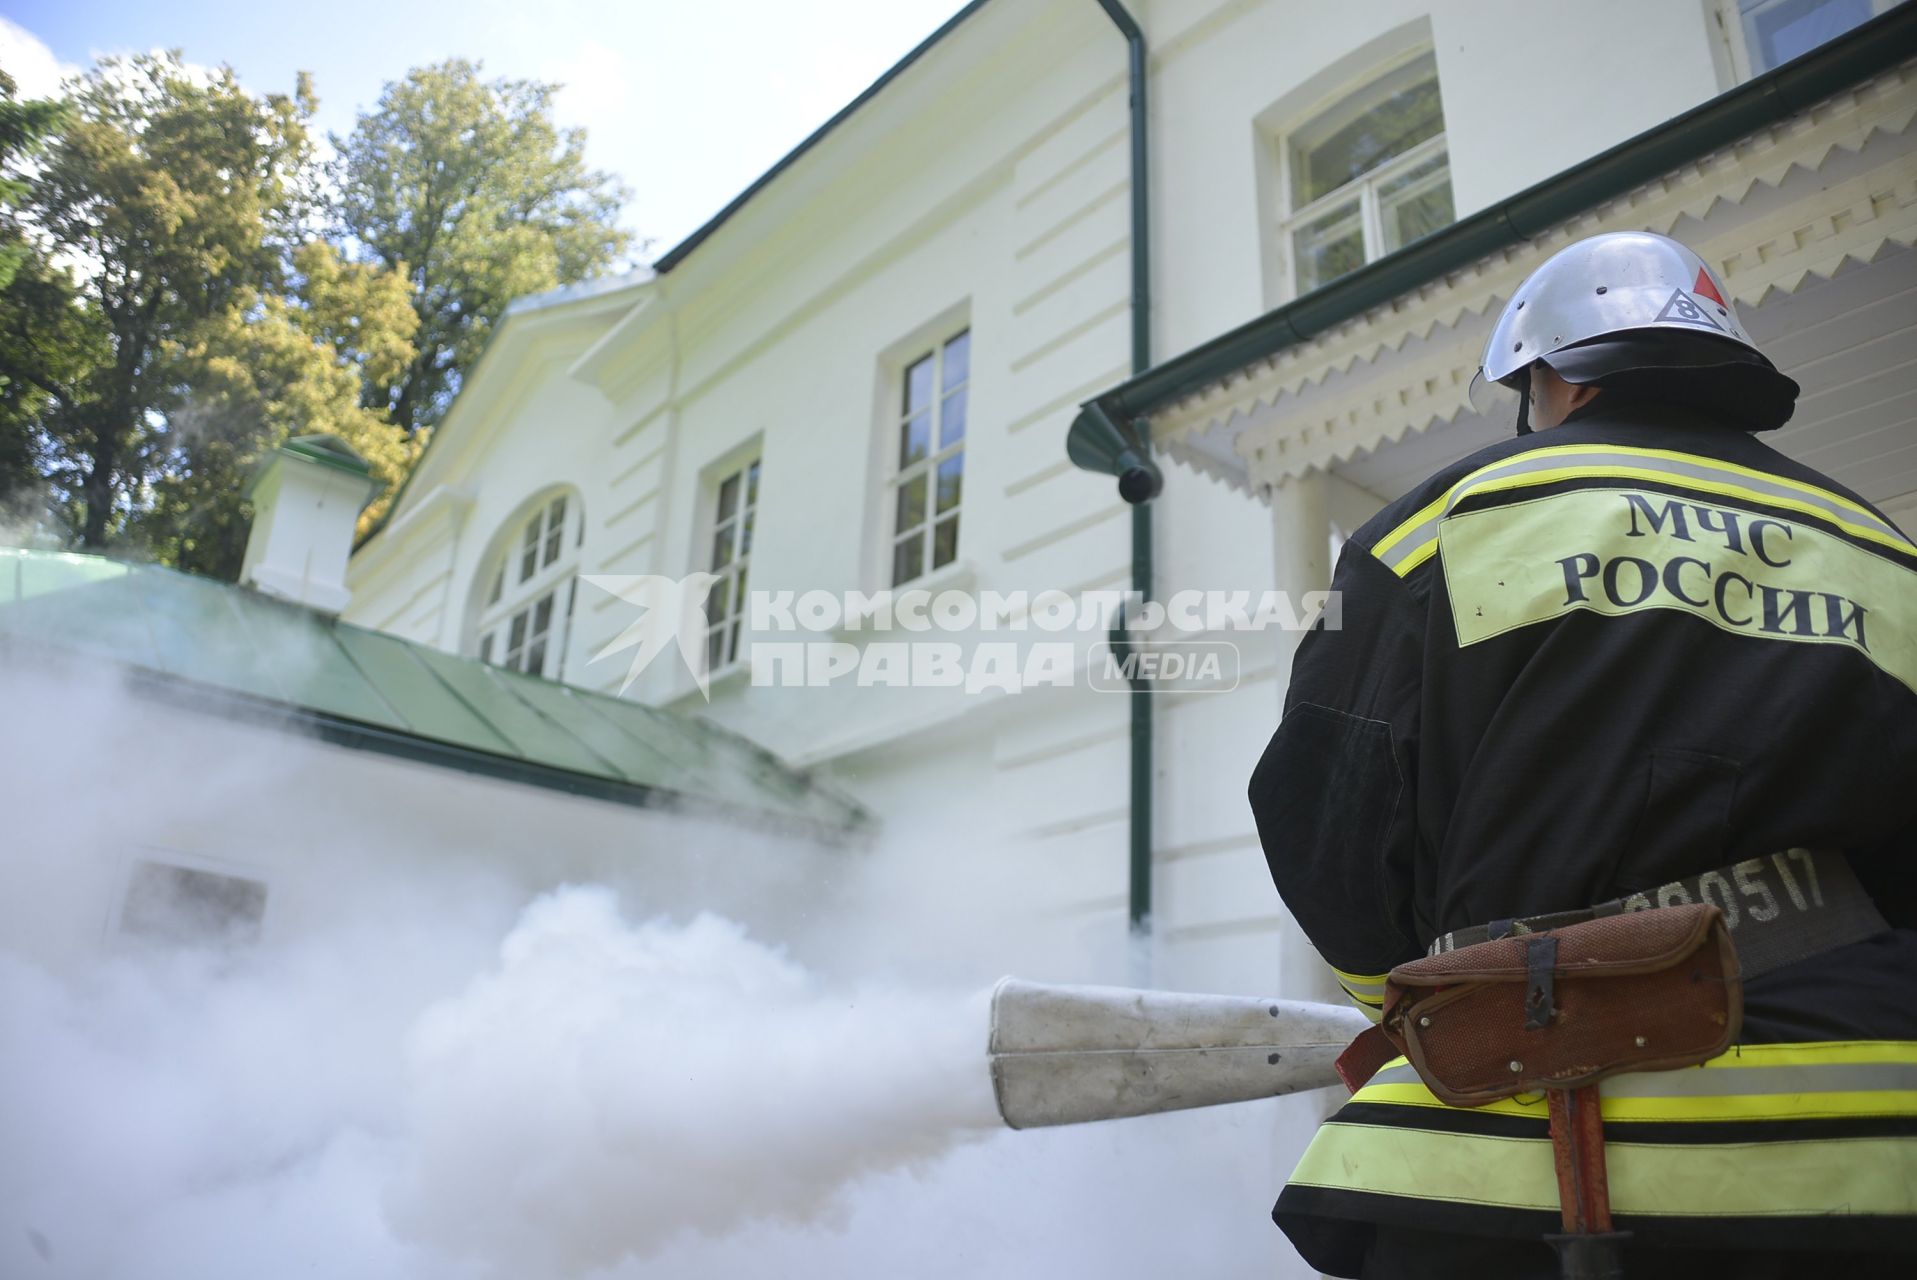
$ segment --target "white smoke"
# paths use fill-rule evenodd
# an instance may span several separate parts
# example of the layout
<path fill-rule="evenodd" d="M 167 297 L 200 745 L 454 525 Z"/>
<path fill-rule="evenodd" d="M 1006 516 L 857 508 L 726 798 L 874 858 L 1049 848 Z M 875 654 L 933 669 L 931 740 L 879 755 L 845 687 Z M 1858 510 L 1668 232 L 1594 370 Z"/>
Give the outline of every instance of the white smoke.
<path fill-rule="evenodd" d="M 389 1201 L 397 1227 L 455 1252 L 486 1259 L 504 1275 L 579 1273 L 647 1253 L 682 1230 L 718 1234 L 754 1218 L 809 1219 L 842 1207 L 842 1189 L 858 1175 L 926 1162 L 959 1136 L 997 1124 L 982 1062 L 986 1005 L 878 987 L 832 991 L 728 922 L 704 914 L 682 928 L 658 922 L 630 928 L 605 890 L 574 888 L 535 902 L 502 946 L 500 967 L 422 1017 L 411 1038 L 409 1119 L 414 1140 L 405 1174 Z"/>
<path fill-rule="evenodd" d="M 663 1277 L 1201 1275 L 1270 1274 L 1283 1248 L 1263 1212 L 1284 1172 L 1267 1165 L 1272 1103 L 1019 1135 L 996 1128 L 984 1058 L 985 1006 L 973 983 L 911 978 L 892 953 L 911 922 L 850 912 L 830 926 L 830 975 L 761 932 L 713 914 L 665 915 L 637 877 L 537 891 L 472 859 L 422 857 L 423 834 L 458 820 L 432 810 L 355 813 L 344 827 L 281 806 L 342 803 L 298 796 L 307 743 L 222 758 L 165 713 L 103 681 L 54 682 L 0 674 L 0 775 L 12 780 L 11 819 L 0 833 L 0 880 L 11 897 L 0 926 L 0 1276 L 10 1280 L 244 1280 L 291 1275 L 375 1280 L 658 1280 Z M 133 947 L 110 936 L 56 937 L 51 907 L 105 890 L 85 869 L 145 831 L 209 829 L 234 820 L 288 846 L 346 909 L 239 952 Z"/>

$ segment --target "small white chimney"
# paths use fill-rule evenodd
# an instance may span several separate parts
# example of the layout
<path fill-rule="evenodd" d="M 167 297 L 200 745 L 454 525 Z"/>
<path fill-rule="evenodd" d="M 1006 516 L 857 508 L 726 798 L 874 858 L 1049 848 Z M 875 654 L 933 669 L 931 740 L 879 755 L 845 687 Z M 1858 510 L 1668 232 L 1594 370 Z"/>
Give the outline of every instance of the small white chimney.
<path fill-rule="evenodd" d="M 318 434 L 291 438 L 268 458 L 247 492 L 255 512 L 239 580 L 263 592 L 332 613 L 342 610 L 351 597 L 343 582 L 358 517 L 381 488 L 364 459 L 337 436 Z"/>

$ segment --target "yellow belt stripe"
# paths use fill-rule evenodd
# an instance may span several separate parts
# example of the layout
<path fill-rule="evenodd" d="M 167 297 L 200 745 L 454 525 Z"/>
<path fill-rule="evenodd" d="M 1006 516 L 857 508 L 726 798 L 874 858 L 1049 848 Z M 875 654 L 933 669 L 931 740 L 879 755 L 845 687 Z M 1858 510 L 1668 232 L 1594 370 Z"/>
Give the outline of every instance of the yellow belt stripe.
<path fill-rule="evenodd" d="M 1917 1116 L 1917 1090 L 1833 1090 L 1782 1094 L 1747 1093 L 1694 1095 L 1601 1097 L 1602 1117 L 1618 1121 L 1687 1121 L 1691 1122 L 1859 1116 Z M 1917 1041 L 1861 1041 L 1744 1046 L 1725 1053 L 1694 1070 L 1748 1067 L 1836 1067 L 1881 1064 L 1917 1064 Z M 1420 1082 L 1367 1084 L 1352 1097 L 1353 1102 L 1437 1109 L 1448 1109 Z M 1547 1110 L 1542 1094 L 1527 1094 L 1472 1109 L 1492 1114 L 1544 1119 Z M 1406 1059 L 1399 1057 L 1385 1064 L 1381 1071 L 1405 1065 Z"/>
<path fill-rule="evenodd" d="M 1724 1122 L 1741 1120 L 1868 1116 L 1917 1116 L 1917 1091 L 1856 1091 L 1852 1092 L 1656 1097 L 1601 1097 L 1601 1116 L 1612 1121 Z M 1352 1101 L 1437 1109 L 1447 1109 L 1421 1084 L 1390 1084 L 1365 1087 Z M 1546 1104 L 1542 1094 L 1531 1094 L 1473 1109 L 1489 1113 L 1546 1119 Z"/>
<path fill-rule="evenodd" d="M 1917 1213 L 1917 1137 L 1894 1137 L 1677 1145 L 1608 1142 L 1606 1148 L 1611 1203 L 1616 1212 L 1649 1216 L 1720 1217 L 1901 1214 Z M 1321 1126 L 1290 1180 L 1295 1185 L 1361 1191 L 1423 1199 L 1556 1211 L 1558 1203 L 1549 1138 L 1526 1139 L 1345 1124 L 1334 1120 Z"/>
<path fill-rule="evenodd" d="M 1745 1066 L 1799 1066 L 1891 1064 L 1917 1064 L 1917 1040 L 1873 1040 L 1793 1042 L 1736 1046 L 1696 1069 L 1707 1070 Z M 1402 1055 L 1383 1064 L 1381 1070 L 1406 1064 L 1408 1060 Z"/>

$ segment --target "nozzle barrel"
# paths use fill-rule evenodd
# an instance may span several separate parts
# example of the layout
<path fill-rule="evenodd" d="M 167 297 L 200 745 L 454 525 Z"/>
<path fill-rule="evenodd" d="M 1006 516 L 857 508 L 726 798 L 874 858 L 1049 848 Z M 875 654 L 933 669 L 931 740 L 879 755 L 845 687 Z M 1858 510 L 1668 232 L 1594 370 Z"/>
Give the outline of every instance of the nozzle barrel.
<path fill-rule="evenodd" d="M 1005 978 L 993 993 L 989 1054 L 995 1095 L 1002 1119 L 1011 1128 L 1045 1127 L 1253 1100 L 1340 1083 L 1333 1064 L 1344 1047 L 1370 1024 L 1357 1009 L 1316 1003 L 1092 986 L 1052 986 Z"/>

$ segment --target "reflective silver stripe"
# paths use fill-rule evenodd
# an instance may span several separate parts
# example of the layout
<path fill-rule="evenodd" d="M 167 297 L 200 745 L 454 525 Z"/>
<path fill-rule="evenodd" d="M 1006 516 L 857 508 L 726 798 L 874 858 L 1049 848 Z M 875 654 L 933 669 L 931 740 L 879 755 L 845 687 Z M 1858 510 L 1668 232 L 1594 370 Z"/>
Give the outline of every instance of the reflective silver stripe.
<path fill-rule="evenodd" d="M 1378 1085 L 1415 1084 L 1422 1082 L 1415 1069 L 1408 1062 L 1381 1070 L 1371 1077 L 1365 1087 Z"/>
<path fill-rule="evenodd" d="M 1618 1097 L 1740 1096 L 1814 1093 L 1917 1091 L 1917 1064 L 1875 1063 L 1779 1066 L 1720 1067 L 1622 1074 L 1600 1083 L 1603 1095 Z"/>
<path fill-rule="evenodd" d="M 1667 451 L 1631 452 L 1623 450 L 1569 446 L 1529 452 L 1469 474 L 1451 488 L 1438 511 L 1398 527 L 1379 542 L 1386 550 L 1373 552 L 1379 560 L 1396 573 L 1405 562 L 1429 551 L 1442 522 L 1465 497 L 1497 480 L 1577 468 L 1595 468 L 1659 472 L 1676 479 L 1710 487 L 1733 486 L 1786 506 L 1807 507 L 1852 530 L 1907 552 L 1917 551 L 1895 528 L 1863 508 L 1819 488 L 1695 455 L 1678 455 Z M 1621 483 L 1639 478 L 1620 474 Z"/>
<path fill-rule="evenodd" d="M 1382 981 L 1375 983 L 1360 983 L 1338 978 L 1339 985 L 1352 996 L 1365 999 L 1375 1003 L 1384 999 L 1385 985 Z"/>
<path fill-rule="evenodd" d="M 1436 538 L 1438 528 L 1444 514 L 1442 510 L 1420 522 L 1407 532 L 1384 553 L 1374 553 L 1385 566 L 1397 572 L 1400 566 L 1415 553 L 1425 550 Z"/>
<path fill-rule="evenodd" d="M 1780 1066 L 1721 1066 L 1620 1074 L 1599 1083 L 1603 1096 L 1625 1098 L 1740 1096 L 1874 1092 L 1917 1092 L 1917 1063 L 1854 1063 Z M 1366 1085 L 1418 1085 L 1420 1078 L 1413 1066 L 1407 1063 L 1381 1070 Z"/>

